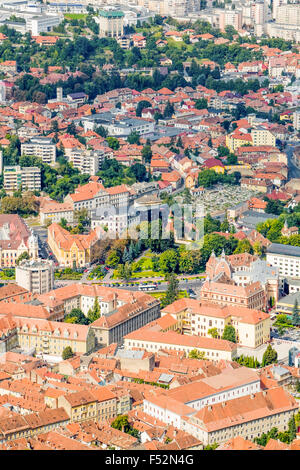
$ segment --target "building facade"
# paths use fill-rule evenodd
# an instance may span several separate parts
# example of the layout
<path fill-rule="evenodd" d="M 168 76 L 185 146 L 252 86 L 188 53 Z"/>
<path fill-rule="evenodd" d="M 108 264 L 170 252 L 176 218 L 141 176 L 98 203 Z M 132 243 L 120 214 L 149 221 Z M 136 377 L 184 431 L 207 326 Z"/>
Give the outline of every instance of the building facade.
<path fill-rule="evenodd" d="M 4 183 L 4 188 L 8 193 L 12 193 L 21 189 L 24 191 L 26 190 L 33 191 L 41 191 L 41 172 L 40 168 L 36 167 L 26 167 L 22 168 L 19 166 L 6 166 L 3 171 Z"/>
<path fill-rule="evenodd" d="M 16 268 L 16 283 L 20 286 L 26 289 L 31 292 L 39 294 L 43 294 L 50 291 L 54 288 L 54 269 L 53 262 L 49 260 L 23 260 Z"/>

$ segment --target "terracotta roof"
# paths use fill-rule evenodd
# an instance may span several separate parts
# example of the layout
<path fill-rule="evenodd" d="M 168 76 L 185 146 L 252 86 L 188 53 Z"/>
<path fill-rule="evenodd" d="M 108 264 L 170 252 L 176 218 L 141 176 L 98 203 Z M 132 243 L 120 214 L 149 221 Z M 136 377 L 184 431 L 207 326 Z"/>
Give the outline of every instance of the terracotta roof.
<path fill-rule="evenodd" d="M 185 335 L 181 335 L 176 333 L 172 331 L 164 332 L 148 330 L 146 327 L 144 327 L 125 336 L 124 339 L 131 340 L 138 340 L 148 342 L 154 342 L 171 345 L 185 346 L 194 348 L 213 349 L 213 350 L 232 351 L 236 349 L 236 345 L 226 340 L 203 337 Z"/>
<path fill-rule="evenodd" d="M 289 411 L 298 409 L 298 405 L 293 397 L 281 387 L 277 387 L 261 392 L 249 396 L 245 396 L 202 408 L 195 416 L 198 419 L 204 424 L 199 426 L 207 431 L 211 432 L 255 420 L 259 419 L 286 411 Z"/>

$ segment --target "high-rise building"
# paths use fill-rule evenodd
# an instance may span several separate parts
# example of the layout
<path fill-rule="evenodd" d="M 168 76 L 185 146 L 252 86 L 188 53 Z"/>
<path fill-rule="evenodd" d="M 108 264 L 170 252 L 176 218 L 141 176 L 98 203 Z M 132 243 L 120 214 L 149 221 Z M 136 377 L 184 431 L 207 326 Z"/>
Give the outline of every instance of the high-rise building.
<path fill-rule="evenodd" d="M 99 25 L 99 35 L 103 37 L 108 37 L 117 38 L 123 35 L 123 30 L 124 14 L 122 11 L 112 10 L 100 10 L 96 19 Z"/>
<path fill-rule="evenodd" d="M 296 110 L 293 114 L 293 125 L 294 129 L 299 131 L 300 129 L 300 110 Z"/>
<path fill-rule="evenodd" d="M 49 260 L 42 260 L 23 260 L 16 268 L 16 283 L 20 286 L 26 289 L 31 292 L 39 294 L 43 294 L 48 292 L 54 288 L 54 269 L 53 262 Z"/>
<path fill-rule="evenodd" d="M 300 26 L 300 4 L 290 4 L 288 5 L 282 5 L 277 7 L 276 12 L 276 23 L 280 24 L 289 25 Z"/>

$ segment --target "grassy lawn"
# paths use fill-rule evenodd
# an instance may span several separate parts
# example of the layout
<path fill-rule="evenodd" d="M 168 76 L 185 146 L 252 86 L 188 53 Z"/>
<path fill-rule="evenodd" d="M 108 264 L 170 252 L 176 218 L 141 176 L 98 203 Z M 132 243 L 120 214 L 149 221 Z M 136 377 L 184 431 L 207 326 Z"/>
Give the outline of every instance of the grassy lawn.
<path fill-rule="evenodd" d="M 153 269 L 152 256 L 154 256 L 153 253 L 149 252 L 142 258 L 137 262 L 133 264 L 133 271 L 132 276 L 133 278 L 154 277 L 163 277 L 164 275 L 165 274 L 161 271 L 154 271 Z"/>
<path fill-rule="evenodd" d="M 78 14 L 72 13 L 63 14 L 65 15 L 63 16 L 67 19 L 73 20 L 76 19 L 84 19 L 89 15 L 85 14 Z"/>
<path fill-rule="evenodd" d="M 155 298 L 160 300 L 164 298 L 165 297 L 165 293 L 153 293 L 147 292 L 147 293 Z M 179 291 L 178 295 L 178 299 L 185 298 L 189 297 L 187 291 L 185 290 L 181 291 Z"/>
<path fill-rule="evenodd" d="M 185 42 L 183 41 L 175 41 L 172 39 L 168 38 L 167 41 L 169 46 L 172 47 L 179 49 L 181 49 L 185 47 L 188 52 L 191 52 L 193 49 L 193 45 L 191 44 L 185 44 Z"/>
<path fill-rule="evenodd" d="M 55 277 L 55 279 L 64 280 L 80 280 L 83 274 L 79 272 L 74 271 L 72 272 L 65 272 L 65 270 L 60 270 L 62 271 L 56 271 L 54 275 Z"/>

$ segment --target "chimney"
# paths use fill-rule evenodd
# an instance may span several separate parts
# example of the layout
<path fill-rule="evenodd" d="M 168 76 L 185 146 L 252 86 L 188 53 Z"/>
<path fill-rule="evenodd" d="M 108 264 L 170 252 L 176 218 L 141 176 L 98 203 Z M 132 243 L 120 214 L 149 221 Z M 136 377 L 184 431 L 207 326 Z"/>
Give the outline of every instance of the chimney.
<path fill-rule="evenodd" d="M 265 389 L 263 392 L 263 396 L 266 397 L 267 395 L 267 393 Z"/>
<path fill-rule="evenodd" d="M 212 406 L 210 404 L 208 407 L 208 411 L 212 411 Z"/>
<path fill-rule="evenodd" d="M 254 399 L 254 395 L 253 392 L 250 396 L 251 399 Z"/>
<path fill-rule="evenodd" d="M 226 406 L 226 402 L 222 402 L 222 407 L 224 408 Z"/>

